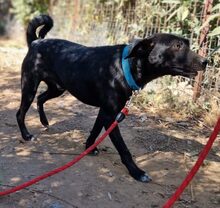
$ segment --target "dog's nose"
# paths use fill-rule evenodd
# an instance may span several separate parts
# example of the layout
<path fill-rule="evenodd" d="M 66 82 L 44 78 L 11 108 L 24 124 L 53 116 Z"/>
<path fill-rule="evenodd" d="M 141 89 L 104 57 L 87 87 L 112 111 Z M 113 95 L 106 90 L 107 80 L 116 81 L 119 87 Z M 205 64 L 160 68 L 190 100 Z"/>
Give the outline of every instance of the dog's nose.
<path fill-rule="evenodd" d="M 204 68 L 207 66 L 208 62 L 208 60 L 204 58 L 204 59 L 201 60 L 201 63 Z"/>

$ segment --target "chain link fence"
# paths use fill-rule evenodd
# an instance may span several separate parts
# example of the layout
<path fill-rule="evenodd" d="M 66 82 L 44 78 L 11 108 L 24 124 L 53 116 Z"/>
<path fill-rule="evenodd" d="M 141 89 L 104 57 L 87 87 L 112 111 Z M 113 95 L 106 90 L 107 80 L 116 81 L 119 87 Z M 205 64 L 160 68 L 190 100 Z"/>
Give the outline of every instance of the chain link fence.
<path fill-rule="evenodd" d="M 184 36 L 190 40 L 192 49 L 197 51 L 202 47 L 207 47 L 206 50 L 207 55 L 211 54 L 213 50 L 220 45 L 220 36 L 207 36 L 205 41 L 201 46 L 200 43 L 201 27 L 204 17 L 203 11 L 205 7 L 204 1 L 197 0 L 189 1 L 189 5 L 182 5 L 178 3 L 180 1 L 171 1 L 175 3 L 169 3 L 170 1 L 145 1 L 141 0 L 135 1 L 127 1 L 127 4 L 116 4 L 115 1 L 105 1 L 108 2 L 104 4 L 98 3 L 92 7 L 91 2 L 84 0 L 65 2 L 64 0 L 58 7 L 57 11 L 53 10 L 56 28 L 55 33 L 65 31 L 64 34 L 59 34 L 65 38 L 88 45 L 95 45 L 116 44 L 127 43 L 134 38 L 139 37 L 143 38 L 153 34 L 162 32 L 173 33 Z M 207 70 L 204 74 L 202 85 L 202 92 L 207 91 L 216 92 L 220 92 L 220 52 L 216 51 L 210 58 L 210 63 Z M 220 18 L 214 21 L 214 27 L 220 24 Z M 174 79 L 178 81 L 186 80 L 181 77 L 177 79 Z M 192 84 L 196 81 L 195 80 L 188 81 Z M 72 12 L 63 12 L 66 11 L 71 11 L 70 8 L 72 8 Z"/>

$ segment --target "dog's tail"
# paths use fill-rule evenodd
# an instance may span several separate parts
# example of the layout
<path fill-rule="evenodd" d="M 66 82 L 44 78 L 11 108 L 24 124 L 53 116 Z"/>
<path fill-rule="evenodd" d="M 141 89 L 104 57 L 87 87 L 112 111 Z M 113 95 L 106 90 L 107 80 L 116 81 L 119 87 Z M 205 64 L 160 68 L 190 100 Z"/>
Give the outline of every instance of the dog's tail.
<path fill-rule="evenodd" d="M 35 40 L 39 38 L 43 39 L 45 36 L 53 26 L 53 21 L 51 17 L 47 15 L 39 15 L 31 20 L 28 26 L 26 34 L 26 38 L 28 46 L 29 48 L 31 44 L 34 40 Z M 40 27 L 41 25 L 42 27 L 39 31 L 39 32 L 37 37 L 36 31 L 38 27 Z"/>

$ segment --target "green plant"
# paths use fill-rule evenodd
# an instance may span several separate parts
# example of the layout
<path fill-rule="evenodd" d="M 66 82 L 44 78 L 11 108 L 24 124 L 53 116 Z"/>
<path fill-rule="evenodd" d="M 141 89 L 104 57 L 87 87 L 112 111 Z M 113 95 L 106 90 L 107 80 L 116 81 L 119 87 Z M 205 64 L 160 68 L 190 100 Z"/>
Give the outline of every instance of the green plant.
<path fill-rule="evenodd" d="M 0 35 L 4 35 L 6 31 L 6 27 L 5 29 L 7 22 L 7 20 L 10 15 L 9 12 L 11 4 L 10 0 L 0 0 Z"/>
<path fill-rule="evenodd" d="M 26 26 L 28 23 L 33 17 L 38 15 L 44 13 L 44 14 L 48 12 L 49 4 L 50 0 L 13 0 L 12 3 L 13 8 L 12 11 L 16 16 L 16 17 L 22 24 Z"/>

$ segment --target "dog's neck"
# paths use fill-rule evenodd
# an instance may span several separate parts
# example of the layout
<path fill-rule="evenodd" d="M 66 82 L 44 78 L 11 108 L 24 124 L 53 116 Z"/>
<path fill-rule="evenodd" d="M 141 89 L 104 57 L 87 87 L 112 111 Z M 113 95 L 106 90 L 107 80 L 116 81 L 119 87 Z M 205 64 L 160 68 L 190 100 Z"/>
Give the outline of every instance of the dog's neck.
<path fill-rule="evenodd" d="M 139 53 L 138 57 L 127 58 L 129 51 L 129 46 L 125 46 L 122 53 L 122 68 L 124 75 L 125 78 L 131 90 L 134 90 L 132 91 L 143 89 L 144 86 L 149 82 L 163 75 L 162 73 L 160 72 L 164 70 L 159 70 L 149 63 L 147 58 L 149 54 L 143 53 Z"/>
<path fill-rule="evenodd" d="M 164 74 L 161 73 L 162 70 L 159 70 L 157 69 L 146 61 L 147 60 L 141 59 L 132 58 L 130 62 L 131 64 L 131 71 L 132 75 L 138 86 L 139 86 L 142 88 L 149 82 L 155 79 L 164 75 Z M 154 73 L 151 72 L 154 71 Z"/>
<path fill-rule="evenodd" d="M 133 76 L 131 69 L 131 59 L 127 58 L 129 51 L 129 46 L 125 46 L 123 50 L 122 57 L 122 68 L 124 76 L 127 82 L 127 83 L 132 90 L 137 91 L 135 90 L 140 90 L 141 88 L 136 82 Z"/>

